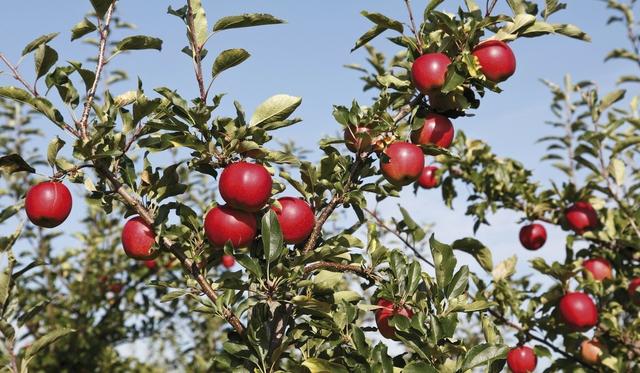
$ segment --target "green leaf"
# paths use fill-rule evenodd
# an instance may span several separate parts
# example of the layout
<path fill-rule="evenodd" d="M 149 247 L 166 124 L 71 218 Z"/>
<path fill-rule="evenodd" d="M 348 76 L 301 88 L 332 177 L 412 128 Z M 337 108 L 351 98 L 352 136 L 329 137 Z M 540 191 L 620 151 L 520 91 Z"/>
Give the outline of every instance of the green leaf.
<path fill-rule="evenodd" d="M 305 360 L 302 364 L 305 367 L 312 373 L 348 373 L 348 370 L 342 365 L 330 362 L 330 361 L 318 358 L 310 358 Z"/>
<path fill-rule="evenodd" d="M 576 26 L 571 24 L 563 24 L 559 25 L 554 25 L 556 33 L 560 34 L 576 39 L 584 41 L 589 42 L 591 41 L 591 37 L 586 33 Z"/>
<path fill-rule="evenodd" d="M 402 373 L 438 373 L 438 370 L 430 364 L 423 362 L 419 361 L 415 361 L 407 365 L 402 369 Z"/>
<path fill-rule="evenodd" d="M 56 136 L 49 144 L 47 152 L 47 160 L 49 164 L 50 164 L 52 168 L 55 167 L 56 163 L 57 154 L 62 148 L 65 144 L 66 143 L 57 136 Z"/>
<path fill-rule="evenodd" d="M 453 249 L 462 251 L 467 253 L 473 256 L 483 269 L 489 272 L 493 270 L 493 266 L 492 255 L 491 250 L 483 244 L 478 240 L 473 238 L 464 238 L 454 241 L 452 244 Z"/>
<path fill-rule="evenodd" d="M 431 12 L 437 8 L 438 6 L 444 2 L 444 0 L 431 0 L 427 5 L 424 11 L 424 18 L 427 19 Z"/>
<path fill-rule="evenodd" d="M 115 2 L 115 0 L 90 0 L 91 3 L 95 11 L 99 18 L 103 18 L 111 4 Z"/>
<path fill-rule="evenodd" d="M 598 108 L 600 112 L 603 112 L 615 103 L 623 99 L 626 93 L 626 90 L 622 89 L 621 89 L 611 92 L 604 96 L 600 103 Z"/>
<path fill-rule="evenodd" d="M 83 19 L 83 20 L 74 26 L 71 30 L 71 42 L 87 34 L 97 30 L 97 26 L 86 18 Z"/>
<path fill-rule="evenodd" d="M 447 299 L 456 298 L 467 290 L 469 275 L 469 270 L 467 265 L 463 265 L 456 273 L 447 287 L 446 292 Z"/>
<path fill-rule="evenodd" d="M 492 271 L 492 276 L 494 281 L 499 281 L 508 278 L 515 273 L 515 267 L 517 262 L 517 258 L 514 254 L 514 256 L 508 258 L 498 264 Z"/>
<path fill-rule="evenodd" d="M 36 79 L 38 79 L 46 74 L 50 69 L 58 60 L 58 53 L 52 48 L 45 44 L 38 47 L 34 56 L 35 64 Z"/>
<path fill-rule="evenodd" d="M 22 56 L 23 56 L 37 49 L 40 45 L 45 44 L 49 42 L 55 38 L 59 33 L 57 32 L 55 33 L 48 34 L 46 35 L 42 35 L 26 45 L 22 52 Z"/>
<path fill-rule="evenodd" d="M 401 22 L 392 19 L 382 14 L 378 13 L 370 13 L 366 11 L 362 11 L 361 14 L 372 22 L 379 26 L 383 27 L 387 29 L 391 29 L 401 33 L 403 32 L 403 26 Z"/>
<path fill-rule="evenodd" d="M 609 173 L 613 176 L 615 180 L 617 185 L 621 186 L 624 182 L 625 176 L 625 163 L 620 160 L 614 157 L 611 161 L 608 167 Z"/>
<path fill-rule="evenodd" d="M 218 20 L 213 27 L 213 31 L 217 31 L 236 28 L 251 27 L 255 26 L 279 24 L 286 22 L 269 14 L 253 13 L 255 14 L 245 14 L 234 16 L 230 16 L 224 17 Z"/>
<path fill-rule="evenodd" d="M 124 38 L 116 45 L 115 50 L 117 51 L 134 50 L 155 49 L 159 51 L 161 50 L 163 41 L 161 39 L 148 36 L 141 35 L 137 35 Z"/>
<path fill-rule="evenodd" d="M 373 39 L 379 35 L 383 32 L 387 30 L 388 29 L 382 26 L 376 25 L 365 33 L 356 41 L 355 46 L 351 49 L 351 53 L 352 52 L 366 44 Z"/>
<path fill-rule="evenodd" d="M 283 237 L 277 217 L 274 211 L 270 209 L 268 213 L 263 216 L 262 221 L 261 229 L 263 248 L 266 261 L 271 263 L 278 259 L 282 253 L 285 247 L 283 244 Z"/>
<path fill-rule="evenodd" d="M 208 36 L 208 25 L 205 11 L 201 4 L 201 0 L 190 0 L 191 9 L 193 17 L 193 22 L 195 38 L 195 42 L 198 48 L 202 48 Z"/>
<path fill-rule="evenodd" d="M 435 266 L 437 283 L 444 289 L 451 281 L 457 261 L 453 253 L 451 246 L 441 243 L 435 239 L 434 235 L 432 235 L 429 241 Z"/>
<path fill-rule="evenodd" d="M 29 361 L 32 357 L 45 348 L 51 344 L 55 342 L 61 338 L 71 333 L 75 332 L 75 330 L 66 328 L 62 328 L 50 332 L 39 338 L 30 345 L 25 351 L 24 360 Z"/>
<path fill-rule="evenodd" d="M 24 200 L 21 200 L 21 201 L 13 205 L 7 207 L 1 211 L 0 212 L 0 223 L 2 223 L 13 216 L 18 212 L 21 210 L 24 205 Z"/>
<path fill-rule="evenodd" d="M 296 109 L 301 104 L 302 98 L 281 94 L 271 97 L 259 105 L 250 119 L 249 126 L 260 126 L 274 122 L 282 121 L 289 117 Z"/>
<path fill-rule="evenodd" d="M 508 347 L 503 345 L 495 345 L 484 343 L 472 347 L 467 353 L 460 368 L 460 371 L 466 371 L 482 365 L 486 365 L 494 360 L 505 359 L 508 351 Z"/>
<path fill-rule="evenodd" d="M 236 49 L 229 49 L 222 52 L 217 56 L 214 62 L 212 70 L 212 77 L 214 78 L 222 72 L 228 69 L 236 66 L 247 60 L 250 56 L 249 52 L 241 48 Z"/>
<path fill-rule="evenodd" d="M 0 170 L 12 174 L 16 172 L 26 171 L 30 173 L 34 173 L 37 171 L 27 163 L 20 155 L 16 154 L 11 154 L 0 157 Z"/>

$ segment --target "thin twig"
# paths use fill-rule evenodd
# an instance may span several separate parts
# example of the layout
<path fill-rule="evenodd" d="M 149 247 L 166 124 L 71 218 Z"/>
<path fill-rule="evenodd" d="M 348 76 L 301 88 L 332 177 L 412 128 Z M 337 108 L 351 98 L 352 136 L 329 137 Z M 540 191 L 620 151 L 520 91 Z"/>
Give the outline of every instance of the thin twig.
<path fill-rule="evenodd" d="M 417 44 L 420 54 L 424 53 L 423 52 L 423 47 L 422 38 L 420 34 L 418 32 L 416 26 L 412 9 L 410 2 L 410 0 L 404 0 L 408 12 L 410 23 L 410 28 L 414 35 L 416 39 Z"/>
<path fill-rule="evenodd" d="M 194 19 L 194 15 L 192 10 L 191 1 L 187 0 L 187 9 L 188 31 L 188 38 L 191 45 L 192 57 L 194 65 L 194 70 L 199 88 L 200 97 L 204 105 L 207 101 L 207 90 L 206 90 L 203 76 L 201 58 L 201 54 L 202 46 L 197 45 L 197 40 Z"/>
<path fill-rule="evenodd" d="M 5 54 L 0 53 L 0 58 L 4 63 L 11 71 L 13 75 L 13 77 L 21 83 L 34 97 L 38 97 L 39 96 L 35 87 L 35 86 L 32 87 L 21 75 L 15 66 L 8 61 L 8 59 L 3 55 Z"/>
<path fill-rule="evenodd" d="M 317 270 L 326 270 L 334 272 L 350 272 L 355 274 L 363 278 L 373 282 L 378 282 L 382 279 L 378 275 L 374 273 L 372 269 L 360 266 L 356 266 L 348 264 L 343 264 L 331 262 L 321 261 L 309 265 L 304 268 L 305 277 L 309 276 L 313 272 Z"/>
<path fill-rule="evenodd" d="M 97 89 L 105 63 L 105 53 L 109 31 L 110 24 L 116 1 L 114 1 L 109 7 L 106 13 L 104 24 L 99 20 L 98 22 L 100 39 L 98 57 L 93 84 L 88 91 L 81 118 L 77 124 L 77 128 L 83 141 L 88 141 L 88 124 L 89 114 Z"/>
<path fill-rule="evenodd" d="M 490 16 L 493 11 L 493 10 L 497 3 L 497 0 L 491 0 L 487 0 L 486 5 L 486 10 L 485 17 L 486 17 Z M 491 1 L 491 3 L 489 2 Z"/>
<path fill-rule="evenodd" d="M 379 226 L 388 232 L 392 234 L 400 240 L 401 240 L 403 244 L 411 250 L 417 258 L 421 260 L 428 265 L 435 268 L 435 265 L 429 260 L 424 257 L 419 251 L 416 247 L 400 234 L 397 230 L 393 229 L 386 224 L 383 220 L 378 217 L 376 213 L 372 211 L 367 208 L 362 209 L 369 214 L 376 222 Z"/>

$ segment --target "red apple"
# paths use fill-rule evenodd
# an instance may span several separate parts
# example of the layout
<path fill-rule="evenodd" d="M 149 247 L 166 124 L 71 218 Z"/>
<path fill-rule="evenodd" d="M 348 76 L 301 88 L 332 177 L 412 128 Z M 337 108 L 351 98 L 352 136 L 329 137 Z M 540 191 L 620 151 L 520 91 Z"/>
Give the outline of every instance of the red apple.
<path fill-rule="evenodd" d="M 640 285 L 640 277 L 631 280 L 630 284 L 628 286 L 628 292 L 630 297 L 635 304 L 640 305 L 640 292 L 636 290 Z"/>
<path fill-rule="evenodd" d="M 581 331 L 585 331 L 596 325 L 598 322 L 598 311 L 592 299 L 587 294 L 580 292 L 570 292 L 562 297 L 559 303 L 559 310 L 561 318 L 567 325 L 576 330 Z"/>
<path fill-rule="evenodd" d="M 519 234 L 519 238 L 521 243 L 526 249 L 531 250 L 537 250 L 545 244 L 547 237 L 546 229 L 540 224 L 534 223 L 522 227 Z"/>
<path fill-rule="evenodd" d="M 150 270 L 152 271 L 156 269 L 157 267 L 157 262 L 154 260 L 145 260 L 144 263 L 145 267 Z"/>
<path fill-rule="evenodd" d="M 596 212 L 590 203 L 581 201 L 579 201 L 567 208 L 564 213 L 565 217 L 570 228 L 578 234 L 581 234 L 587 231 L 594 229 L 598 226 L 598 217 Z"/>
<path fill-rule="evenodd" d="M 612 268 L 611 263 L 607 260 L 603 258 L 593 258 L 583 262 L 583 267 L 592 274 L 593 278 L 598 281 L 601 281 L 605 279 L 612 279 Z"/>
<path fill-rule="evenodd" d="M 223 255 L 221 259 L 221 263 L 224 267 L 228 269 L 234 266 L 235 262 L 235 259 L 233 255 Z"/>
<path fill-rule="evenodd" d="M 529 347 L 525 346 L 518 346 L 510 350 L 507 355 L 507 363 L 510 369 L 514 373 L 525 373 L 532 372 L 535 370 L 537 363 L 537 357 L 533 349 Z"/>
<path fill-rule="evenodd" d="M 490 40 L 481 43 L 475 47 L 472 53 L 478 60 L 481 71 L 489 81 L 498 83 L 506 80 L 515 73 L 516 67 L 516 59 L 510 47 L 504 42 L 497 40 Z"/>
<path fill-rule="evenodd" d="M 603 347 L 601 343 L 596 339 L 589 340 L 585 340 L 581 343 L 580 350 L 582 359 L 586 362 L 593 365 L 598 364 L 603 353 Z"/>
<path fill-rule="evenodd" d="M 377 305 L 381 307 L 375 311 L 375 320 L 379 331 L 385 338 L 396 339 L 395 328 L 389 325 L 389 319 L 394 316 L 403 316 L 410 319 L 412 318 L 413 314 L 412 310 L 405 306 L 395 305 L 392 301 L 382 298 L 378 300 Z"/>
<path fill-rule="evenodd" d="M 372 137 L 370 133 L 371 129 L 365 126 L 356 126 L 350 125 L 345 128 L 344 133 L 344 139 L 346 147 L 353 153 L 357 153 L 370 152 L 373 148 L 373 141 Z"/>
<path fill-rule="evenodd" d="M 313 211 L 307 202 L 299 198 L 289 197 L 284 197 L 277 200 L 281 207 L 272 206 L 273 211 L 275 212 L 282 232 L 284 242 L 288 244 L 298 244 L 304 242 L 313 231 L 315 224 L 315 216 Z"/>
<path fill-rule="evenodd" d="M 426 94 L 441 89 L 445 82 L 446 75 L 448 66 L 451 64 L 451 60 L 444 53 L 430 53 L 421 56 L 416 59 L 412 66 L 411 73 L 413 84 L 421 93 Z"/>
<path fill-rule="evenodd" d="M 434 145 L 441 148 L 447 148 L 451 145 L 454 135 L 454 129 L 451 121 L 445 116 L 433 113 L 428 113 L 424 119 L 424 123 L 420 128 L 416 129 L 411 132 L 411 141 L 415 144 L 430 145 Z"/>
<path fill-rule="evenodd" d="M 263 165 L 245 162 L 238 162 L 229 165 L 224 169 L 220 177 L 219 184 L 219 190 L 222 197 L 231 207 L 250 212 L 254 212 L 260 210 L 266 203 L 271 195 L 272 183 L 272 177 Z"/>
<path fill-rule="evenodd" d="M 437 174 L 438 168 L 435 166 L 425 166 L 418 180 L 418 185 L 423 188 L 428 189 L 434 188 L 438 185 L 438 181 Z"/>
<path fill-rule="evenodd" d="M 420 176 L 424 167 L 424 155 L 419 146 L 406 142 L 397 142 L 390 145 L 384 152 L 389 158 L 388 162 L 384 162 L 382 157 L 380 167 L 383 175 L 387 181 L 394 185 L 399 186 L 407 185 L 417 180 Z"/>
<path fill-rule="evenodd" d="M 204 226 L 206 235 L 211 243 L 217 247 L 223 247 L 227 241 L 235 248 L 246 246 L 254 240 L 257 232 L 257 224 L 255 215 L 251 213 L 235 209 L 228 206 L 224 205 L 215 207 L 208 212 L 205 218 Z"/>
<path fill-rule="evenodd" d="M 123 284 L 119 283 L 114 283 L 110 285 L 109 288 L 110 291 L 117 294 L 121 292 L 123 288 Z"/>
<path fill-rule="evenodd" d="M 64 222 L 71 212 L 72 206 L 72 197 L 70 192 L 64 184 L 54 181 L 42 182 L 30 188 L 26 195 L 25 204 L 26 213 L 31 222 L 38 226 L 46 228 L 52 228 L 57 226 Z"/>
<path fill-rule="evenodd" d="M 155 234 L 149 225 L 140 217 L 136 216 L 128 221 L 124 226 L 121 234 L 121 238 L 124 250 L 128 257 L 138 260 L 150 260 L 156 258 L 160 251 L 155 250 L 151 250 L 155 242 Z"/>

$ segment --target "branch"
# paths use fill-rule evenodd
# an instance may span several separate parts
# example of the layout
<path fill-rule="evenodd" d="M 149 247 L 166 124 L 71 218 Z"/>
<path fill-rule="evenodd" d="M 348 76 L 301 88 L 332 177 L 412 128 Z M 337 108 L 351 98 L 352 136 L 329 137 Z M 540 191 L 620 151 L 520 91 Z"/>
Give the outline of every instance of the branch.
<path fill-rule="evenodd" d="M 194 65 L 194 70 L 198 84 L 199 88 L 200 97 L 203 103 L 206 104 L 207 98 L 207 91 L 205 88 L 204 80 L 202 71 L 201 54 L 202 46 L 197 45 L 197 41 L 194 20 L 194 15 L 192 10 L 191 1 L 187 0 L 187 9 L 188 31 L 188 38 L 191 45 L 192 57 Z"/>
<path fill-rule="evenodd" d="M 372 217 L 373 217 L 377 224 L 382 228 L 388 232 L 392 234 L 404 243 L 407 247 L 413 251 L 414 255 L 425 263 L 435 269 L 435 265 L 421 254 L 417 248 L 406 239 L 396 230 L 391 228 L 382 220 L 378 217 L 376 213 L 372 211 L 367 208 L 362 209 L 368 213 Z"/>
<path fill-rule="evenodd" d="M 321 261 L 309 265 L 304 268 L 304 276 L 307 277 L 313 272 L 317 270 L 326 270 L 334 272 L 350 272 L 355 274 L 359 276 L 372 282 L 378 282 L 382 280 L 378 275 L 373 272 L 373 269 L 360 266 L 355 266 L 347 264 L 343 264 L 331 262 Z"/>
<path fill-rule="evenodd" d="M 180 261 L 189 274 L 195 278 L 204 294 L 215 304 L 218 298 L 217 295 L 205 277 L 200 271 L 196 263 L 185 255 L 180 248 L 178 243 L 175 243 L 167 237 L 162 237 L 159 242 L 161 248 L 170 252 Z M 96 166 L 97 172 L 110 181 L 115 192 L 121 196 L 125 204 L 131 208 L 150 226 L 154 225 L 155 221 L 149 210 L 144 207 L 141 203 L 126 190 L 124 186 L 113 173 L 104 167 Z M 245 328 L 241 322 L 233 312 L 226 307 L 222 307 L 222 315 L 241 336 L 244 335 Z"/>
<path fill-rule="evenodd" d="M 17 69 L 17 67 L 11 64 L 9 60 L 3 55 L 5 54 L 0 53 L 0 58 L 4 63 L 11 71 L 14 78 L 20 82 L 34 97 L 39 97 L 39 95 L 36 90 L 35 86 L 33 87 L 23 78 Z"/>
<path fill-rule="evenodd" d="M 486 5 L 486 10 L 485 17 L 486 17 L 490 16 L 495 7 L 497 3 L 497 0 L 491 0 L 487 0 Z M 491 3 L 489 2 L 491 1 Z"/>
<path fill-rule="evenodd" d="M 587 369 L 593 371 L 599 371 L 588 364 L 587 364 L 580 359 L 555 346 L 554 344 L 545 338 L 537 336 L 528 330 L 519 325 L 512 322 L 508 320 L 503 316 L 497 313 L 496 311 L 489 309 L 488 312 L 497 319 L 501 321 L 503 324 L 515 329 L 524 334 L 531 339 L 535 340 L 545 345 L 554 351 L 566 358 L 578 363 Z"/>
<path fill-rule="evenodd" d="M 423 48 L 422 37 L 418 33 L 414 19 L 414 17 L 412 9 L 410 2 L 410 0 L 404 0 L 408 13 L 410 21 L 410 26 L 411 30 L 416 38 L 416 40 L 420 54 L 424 53 L 423 52 Z"/>
<path fill-rule="evenodd" d="M 77 128 L 83 140 L 87 141 L 88 139 L 87 129 L 90 109 L 94 100 L 97 89 L 105 63 L 105 51 L 109 32 L 109 28 L 116 2 L 114 1 L 109 7 L 107 11 L 105 20 L 102 27 L 98 21 L 100 39 L 99 48 L 98 59 L 95 72 L 95 77 L 91 88 L 87 91 L 87 95 L 80 121 L 77 124 Z"/>

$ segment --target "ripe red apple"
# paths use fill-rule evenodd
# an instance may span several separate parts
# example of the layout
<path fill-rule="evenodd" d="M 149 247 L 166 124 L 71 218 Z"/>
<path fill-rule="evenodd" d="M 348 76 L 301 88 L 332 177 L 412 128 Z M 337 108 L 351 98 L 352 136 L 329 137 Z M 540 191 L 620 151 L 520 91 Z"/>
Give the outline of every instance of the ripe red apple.
<path fill-rule="evenodd" d="M 315 224 L 315 216 L 313 211 L 307 202 L 299 198 L 289 197 L 284 197 L 277 200 L 281 207 L 272 206 L 273 211 L 275 212 L 282 232 L 284 242 L 288 244 L 299 244 L 306 240 L 313 231 Z"/>
<path fill-rule="evenodd" d="M 444 84 L 448 66 L 451 64 L 451 60 L 444 53 L 430 53 L 418 57 L 413 63 L 411 71 L 412 80 L 415 87 L 423 94 L 439 90 Z"/>
<path fill-rule="evenodd" d="M 537 363 L 537 357 L 533 349 L 529 347 L 525 346 L 518 346 L 510 350 L 507 355 L 507 363 L 510 369 L 514 373 L 527 373 L 532 372 L 535 370 Z"/>
<path fill-rule="evenodd" d="M 438 167 L 434 166 L 425 166 L 422 171 L 418 181 L 419 186 L 426 189 L 430 189 L 436 187 L 438 184 L 438 180 L 437 175 Z"/>
<path fill-rule="evenodd" d="M 580 350 L 582 359 L 586 362 L 593 365 L 598 364 L 603 353 L 603 347 L 601 343 L 596 339 L 589 340 L 585 340 L 581 343 Z"/>
<path fill-rule="evenodd" d="M 561 318 L 567 325 L 576 330 L 581 331 L 585 331 L 596 325 L 598 322 L 598 311 L 592 299 L 587 294 L 580 292 L 571 292 L 564 295 L 559 302 L 559 310 Z"/>
<path fill-rule="evenodd" d="M 150 270 L 152 271 L 156 269 L 157 268 L 157 264 L 156 260 L 145 260 L 144 263 L 145 267 Z"/>
<path fill-rule="evenodd" d="M 590 272 L 596 281 L 601 281 L 605 279 L 612 279 L 612 268 L 611 263 L 607 260 L 603 258 L 593 258 L 583 262 L 584 269 Z"/>
<path fill-rule="evenodd" d="M 445 116 L 433 113 L 428 113 L 424 119 L 424 123 L 420 128 L 416 129 L 411 132 L 411 141 L 415 144 L 430 145 L 434 145 L 441 148 L 449 148 L 452 142 L 454 135 L 454 129 L 451 121 Z"/>
<path fill-rule="evenodd" d="M 231 245 L 235 248 L 246 246 L 254 240 L 257 232 L 257 226 L 256 217 L 251 213 L 235 209 L 228 206 L 224 205 L 215 207 L 208 212 L 205 218 L 204 226 L 206 235 L 211 243 L 216 247 L 220 247 L 224 246 L 226 242 L 230 241 Z"/>
<path fill-rule="evenodd" d="M 631 299 L 635 304 L 640 305 L 640 292 L 636 290 L 640 285 L 640 277 L 631 280 L 630 284 L 628 286 L 628 292 Z"/>
<path fill-rule="evenodd" d="M 46 228 L 52 228 L 57 226 L 64 222 L 71 212 L 72 206 L 72 196 L 68 189 L 64 184 L 54 181 L 42 182 L 30 188 L 26 195 L 25 204 L 26 213 L 31 222 L 38 226 Z"/>
<path fill-rule="evenodd" d="M 570 228 L 578 234 L 582 234 L 587 231 L 594 229 L 598 226 L 598 217 L 596 212 L 590 203 L 581 201 L 575 203 L 565 210 L 564 214 L 568 224 L 569 224 Z"/>
<path fill-rule="evenodd" d="M 149 225 L 148 226 L 141 217 L 137 216 L 128 221 L 124 226 L 121 234 L 121 238 L 124 250 L 128 257 L 138 260 L 150 260 L 156 258 L 160 251 L 155 250 L 151 250 L 155 242 L 155 234 Z"/>
<path fill-rule="evenodd" d="M 266 203 L 271 195 L 272 183 L 272 177 L 263 165 L 245 162 L 238 162 L 229 165 L 224 169 L 220 177 L 219 184 L 219 190 L 222 197 L 231 207 L 250 212 L 254 212 L 260 210 Z"/>
<path fill-rule="evenodd" d="M 394 316 L 403 316 L 410 319 L 412 318 L 413 314 L 412 310 L 405 306 L 395 305 L 392 301 L 382 298 L 378 300 L 377 305 L 381 307 L 375 311 L 375 320 L 379 331 L 385 338 L 396 339 L 395 328 L 389 325 L 389 319 Z"/>
<path fill-rule="evenodd" d="M 516 59 L 510 47 L 504 42 L 497 40 L 490 40 L 481 43 L 475 47 L 472 53 L 478 60 L 481 67 L 480 69 L 488 80 L 497 83 L 504 81 L 514 74 L 516 67 Z"/>
<path fill-rule="evenodd" d="M 353 153 L 357 153 L 370 152 L 373 148 L 373 139 L 370 133 L 371 129 L 365 126 L 356 126 L 350 125 L 345 128 L 344 133 L 344 139 L 346 147 Z"/>
<path fill-rule="evenodd" d="M 223 255 L 221 259 L 221 263 L 224 267 L 228 269 L 234 266 L 235 262 L 235 259 L 233 255 Z"/>
<path fill-rule="evenodd" d="M 389 159 L 387 163 L 381 158 L 380 168 L 385 179 L 392 184 L 398 186 L 402 186 L 407 185 L 417 180 L 420 176 L 424 167 L 424 155 L 421 149 L 416 145 L 406 142 L 397 142 L 390 145 L 385 152 Z"/>
<path fill-rule="evenodd" d="M 537 250 L 545 244 L 547 237 L 546 229 L 540 224 L 534 223 L 522 227 L 519 234 L 519 238 L 521 243 L 526 249 L 531 250 Z"/>

